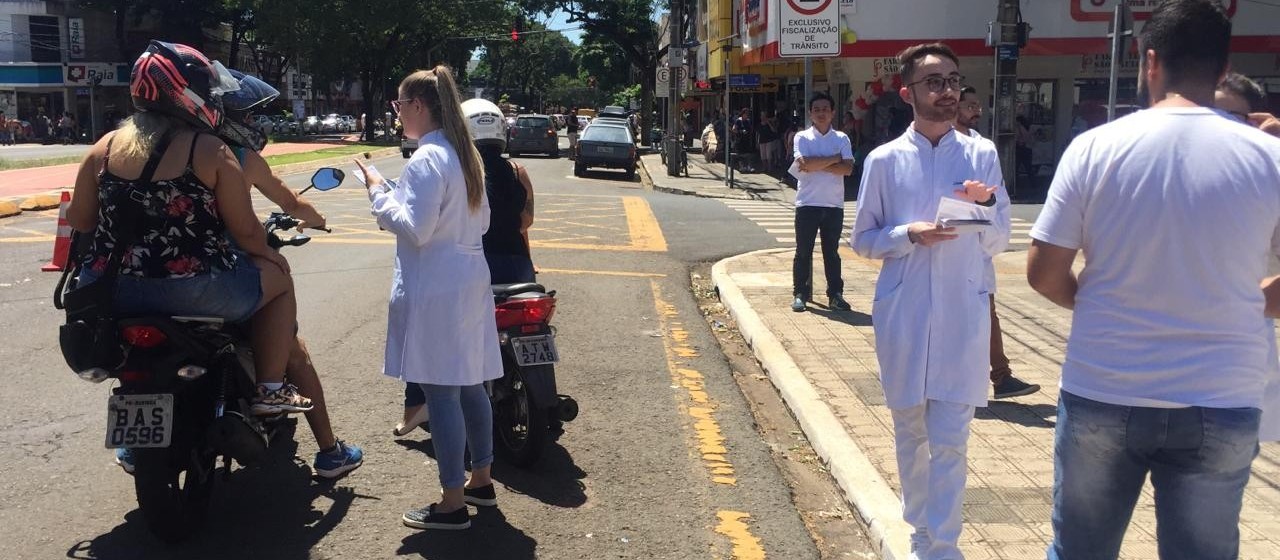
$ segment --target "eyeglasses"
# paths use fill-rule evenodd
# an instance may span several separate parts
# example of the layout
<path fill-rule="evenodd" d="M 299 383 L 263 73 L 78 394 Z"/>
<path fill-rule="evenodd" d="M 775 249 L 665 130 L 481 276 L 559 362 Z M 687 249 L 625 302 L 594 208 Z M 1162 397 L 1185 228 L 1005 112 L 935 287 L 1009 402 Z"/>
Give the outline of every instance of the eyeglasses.
<path fill-rule="evenodd" d="M 906 85 L 910 87 L 923 83 L 929 91 L 936 93 L 940 93 L 944 91 L 944 87 L 948 87 L 954 91 L 958 91 L 963 87 L 965 78 L 962 76 L 953 74 L 953 75 L 946 77 L 938 75 L 931 75 Z"/>
<path fill-rule="evenodd" d="M 412 98 L 407 98 L 403 99 L 392 100 L 389 102 L 396 115 L 399 115 L 401 111 L 401 106 L 404 104 L 409 103 L 416 100 Z"/>

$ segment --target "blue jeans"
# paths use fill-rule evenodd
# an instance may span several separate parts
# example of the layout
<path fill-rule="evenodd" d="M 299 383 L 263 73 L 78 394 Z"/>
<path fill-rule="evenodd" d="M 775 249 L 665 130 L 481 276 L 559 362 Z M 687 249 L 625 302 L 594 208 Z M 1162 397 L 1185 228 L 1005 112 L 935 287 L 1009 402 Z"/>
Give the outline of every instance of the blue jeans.
<path fill-rule="evenodd" d="M 466 480 L 464 453 L 470 447 L 473 470 L 491 465 L 494 459 L 492 433 L 492 412 L 489 398 L 483 384 L 467 386 L 450 386 L 426 384 L 415 384 L 426 396 L 431 433 L 442 487 L 448 489 L 464 487 Z"/>
<path fill-rule="evenodd" d="M 1054 540 L 1046 555 L 1051 560 L 1092 560 L 1117 558 L 1131 515 L 1148 473 L 1155 491 L 1158 549 L 1161 560 L 1203 560 L 1236 559 L 1239 546 L 1238 524 L 1244 488 L 1250 476 L 1250 464 L 1258 452 L 1259 409 L 1253 408 L 1216 408 L 1196 407 L 1173 409 L 1121 406 L 1098 402 L 1062 391 L 1059 402 L 1055 443 L 1055 473 L 1053 514 Z"/>
<path fill-rule="evenodd" d="M 149 315 L 204 316 L 220 317 L 229 322 L 248 321 L 262 301 L 262 287 L 259 269 L 247 255 L 238 252 L 235 266 L 232 270 L 216 271 L 187 278 L 147 278 L 129 275 L 118 275 L 114 305 L 119 312 L 134 316 Z M 101 276 L 85 266 L 77 280 L 84 286 L 95 281 Z"/>

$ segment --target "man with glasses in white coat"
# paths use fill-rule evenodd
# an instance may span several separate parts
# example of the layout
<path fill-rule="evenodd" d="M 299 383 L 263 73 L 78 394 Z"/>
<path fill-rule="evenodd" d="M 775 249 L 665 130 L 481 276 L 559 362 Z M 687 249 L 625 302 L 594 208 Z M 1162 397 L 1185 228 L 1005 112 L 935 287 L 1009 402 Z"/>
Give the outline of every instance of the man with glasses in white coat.
<path fill-rule="evenodd" d="M 991 143 L 957 133 L 953 128 L 963 80 L 958 71 L 958 59 L 948 46 L 936 43 L 909 47 L 898 56 L 904 84 L 899 95 L 914 108 L 915 120 L 902 136 L 876 149 L 867 157 L 851 239 L 853 250 L 863 257 L 884 260 L 876 286 L 872 314 L 881 381 L 893 419 L 905 519 L 915 530 L 911 539 L 912 559 L 961 559 L 959 548 L 969 426 L 976 407 L 986 405 L 989 366 L 990 303 L 985 261 L 1005 249 L 1010 235 L 1009 206 L 998 159 Z M 934 223 L 943 198 L 951 204 L 986 206 L 969 209 L 989 219 L 986 224 L 971 224 L 963 231 Z"/>

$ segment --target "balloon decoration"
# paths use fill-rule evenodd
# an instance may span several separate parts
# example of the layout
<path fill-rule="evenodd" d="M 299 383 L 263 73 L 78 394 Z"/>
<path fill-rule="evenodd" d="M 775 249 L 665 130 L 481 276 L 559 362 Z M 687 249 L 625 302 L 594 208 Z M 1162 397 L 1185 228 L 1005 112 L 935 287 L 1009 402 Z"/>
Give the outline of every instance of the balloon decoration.
<path fill-rule="evenodd" d="M 870 82 L 859 95 L 851 100 L 851 109 L 857 127 L 861 128 L 867 114 L 875 104 L 887 91 L 894 95 L 903 86 L 900 74 L 895 73 L 882 76 L 876 81 Z"/>

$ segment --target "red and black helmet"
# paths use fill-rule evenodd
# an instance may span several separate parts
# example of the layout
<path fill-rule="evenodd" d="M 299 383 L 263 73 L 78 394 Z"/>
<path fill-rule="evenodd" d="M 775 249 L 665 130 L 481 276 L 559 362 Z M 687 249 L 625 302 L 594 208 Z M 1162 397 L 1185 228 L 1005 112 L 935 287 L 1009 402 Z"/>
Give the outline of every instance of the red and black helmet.
<path fill-rule="evenodd" d="M 138 110 L 164 113 L 181 119 L 199 128 L 211 130 L 217 128 L 223 117 L 221 94 L 228 90 L 228 80 L 233 87 L 236 83 L 219 63 L 211 61 L 199 51 L 187 45 L 152 40 L 147 49 L 134 63 L 130 79 L 130 91 L 133 103 Z"/>

